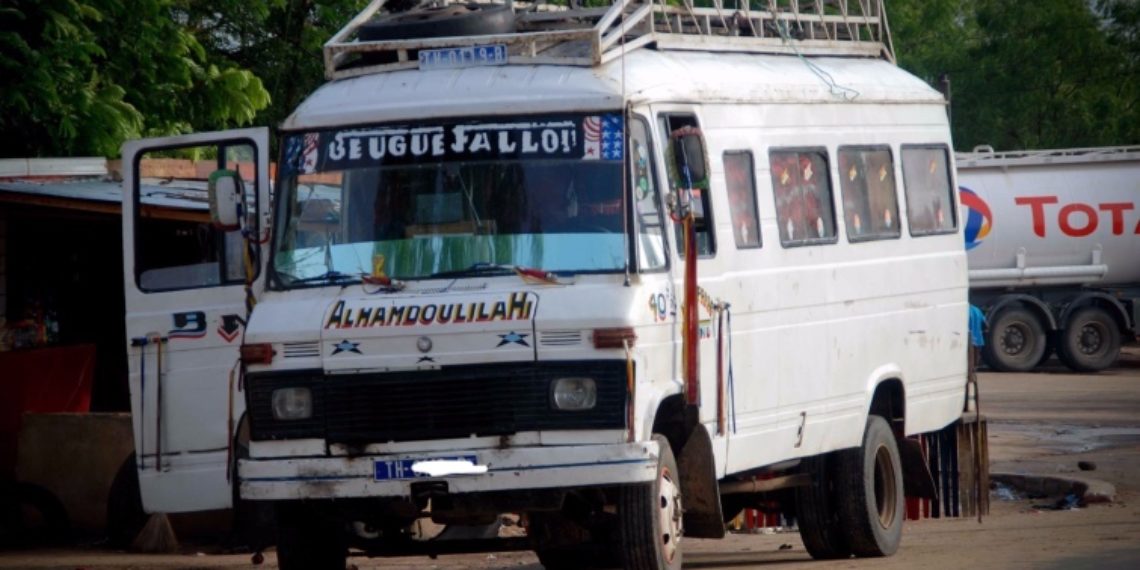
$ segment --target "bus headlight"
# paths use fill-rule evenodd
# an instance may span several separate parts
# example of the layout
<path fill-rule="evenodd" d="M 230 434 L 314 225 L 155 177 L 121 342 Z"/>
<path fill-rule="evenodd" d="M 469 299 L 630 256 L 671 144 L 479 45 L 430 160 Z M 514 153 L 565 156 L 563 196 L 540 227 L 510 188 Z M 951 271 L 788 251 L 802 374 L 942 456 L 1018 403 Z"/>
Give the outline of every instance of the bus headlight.
<path fill-rule="evenodd" d="M 273 419 L 280 420 L 298 420 L 311 418 L 313 413 L 312 396 L 310 389 L 306 387 L 278 388 L 271 393 Z"/>
<path fill-rule="evenodd" d="M 594 408 L 597 402 L 597 389 L 595 380 L 591 378 L 577 377 L 567 377 L 554 380 L 552 390 L 555 409 L 572 411 L 587 410 Z"/>

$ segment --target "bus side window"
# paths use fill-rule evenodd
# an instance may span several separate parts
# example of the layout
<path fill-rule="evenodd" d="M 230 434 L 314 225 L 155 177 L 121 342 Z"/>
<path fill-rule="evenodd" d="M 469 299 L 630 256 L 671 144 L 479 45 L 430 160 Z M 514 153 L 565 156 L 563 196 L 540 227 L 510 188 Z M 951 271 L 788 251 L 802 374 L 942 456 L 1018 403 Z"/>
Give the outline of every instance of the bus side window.
<path fill-rule="evenodd" d="M 680 180 L 680 173 L 676 170 L 672 145 L 673 135 L 686 129 L 699 129 L 699 125 L 695 116 L 691 114 L 669 114 L 659 116 L 659 127 L 662 139 L 667 145 L 664 152 L 669 188 L 675 192 L 688 185 L 692 186 L 693 211 L 695 220 L 694 226 L 699 257 L 713 257 L 716 250 L 708 177 L 698 180 Z M 676 233 L 678 252 L 683 258 L 683 237 L 681 224 L 674 224 Z"/>
<path fill-rule="evenodd" d="M 667 261 L 664 233 L 665 220 L 660 209 L 661 203 L 653 177 L 652 158 L 648 128 L 644 120 L 635 118 L 629 122 L 630 143 L 630 185 L 633 190 L 633 196 L 638 234 L 637 241 L 638 266 L 640 270 L 653 270 L 665 268 Z"/>
<path fill-rule="evenodd" d="M 759 248 L 761 245 L 752 153 L 748 151 L 727 151 L 723 155 L 727 193 L 735 243 L 738 249 Z"/>
<path fill-rule="evenodd" d="M 894 165 L 889 147 L 840 147 L 838 154 L 840 183 L 843 200 L 843 207 L 848 239 L 853 242 L 897 238 L 900 234 L 898 215 L 897 196 L 894 174 Z"/>
<path fill-rule="evenodd" d="M 776 149 L 769 152 L 770 170 L 776 205 L 777 218 L 781 243 L 784 247 L 816 244 L 835 243 L 836 239 L 832 191 L 829 179 L 826 151 L 822 149 Z"/>
<path fill-rule="evenodd" d="M 954 203 L 955 203 L 948 165 L 948 149 L 943 145 L 904 145 L 901 152 L 902 156 L 903 174 L 909 224 L 911 234 L 917 236 L 948 233 L 954 233 L 957 229 Z"/>

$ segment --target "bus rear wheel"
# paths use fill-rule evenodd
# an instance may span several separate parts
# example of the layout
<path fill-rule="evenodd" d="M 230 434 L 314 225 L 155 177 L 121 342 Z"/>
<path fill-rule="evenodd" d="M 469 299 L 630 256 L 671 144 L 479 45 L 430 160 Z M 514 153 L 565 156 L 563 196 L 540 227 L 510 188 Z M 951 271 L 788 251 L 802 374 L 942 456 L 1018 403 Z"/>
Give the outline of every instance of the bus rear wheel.
<path fill-rule="evenodd" d="M 869 416 L 861 447 L 838 452 L 835 473 L 837 494 L 840 499 L 837 505 L 842 527 L 852 554 L 858 557 L 871 557 L 888 556 L 897 551 L 901 538 L 905 504 L 900 456 L 895 438 L 887 421 L 879 416 Z"/>
<path fill-rule="evenodd" d="M 833 476 L 835 453 L 805 458 L 801 464 L 803 471 L 811 476 L 811 484 L 796 489 L 796 519 L 802 541 L 809 555 L 818 560 L 839 559 L 850 558 L 851 552 L 842 530 L 836 506 L 837 497 L 834 488 L 835 477 Z"/>

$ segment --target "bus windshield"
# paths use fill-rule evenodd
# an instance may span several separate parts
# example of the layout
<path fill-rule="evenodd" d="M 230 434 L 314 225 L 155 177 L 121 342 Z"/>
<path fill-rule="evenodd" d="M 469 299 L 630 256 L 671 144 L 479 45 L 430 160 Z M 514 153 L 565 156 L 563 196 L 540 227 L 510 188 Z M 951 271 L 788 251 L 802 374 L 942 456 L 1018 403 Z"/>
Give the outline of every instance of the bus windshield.
<path fill-rule="evenodd" d="M 290 134 L 283 142 L 273 268 L 277 283 L 284 287 L 327 281 L 347 281 L 366 273 L 406 280 L 460 275 L 475 268 L 529 267 L 557 273 L 614 272 L 625 269 L 628 243 L 624 234 L 621 174 L 623 128 L 621 114 L 583 116 L 501 118 L 403 126 L 383 126 Z"/>

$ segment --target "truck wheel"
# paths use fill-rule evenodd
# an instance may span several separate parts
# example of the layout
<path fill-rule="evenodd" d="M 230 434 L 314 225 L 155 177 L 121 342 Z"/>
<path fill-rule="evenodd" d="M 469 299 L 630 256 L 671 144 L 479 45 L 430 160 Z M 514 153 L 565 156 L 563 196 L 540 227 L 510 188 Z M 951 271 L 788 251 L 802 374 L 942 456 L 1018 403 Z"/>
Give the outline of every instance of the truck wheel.
<path fill-rule="evenodd" d="M 835 471 L 837 495 L 840 499 L 837 504 L 843 531 L 853 554 L 859 557 L 889 556 L 896 551 L 901 540 L 905 504 L 900 456 L 894 436 L 886 420 L 879 416 L 870 416 L 867 421 L 862 447 L 838 452 Z"/>
<path fill-rule="evenodd" d="M 801 464 L 805 472 L 811 475 L 811 485 L 796 488 L 796 519 L 800 535 L 807 551 L 814 559 L 845 559 L 850 557 L 851 552 L 841 528 L 836 507 L 836 497 L 833 486 L 834 478 L 831 471 L 834 454 L 805 458 Z"/>
<path fill-rule="evenodd" d="M 990 367 L 998 371 L 1021 372 L 1032 370 L 1041 360 L 1046 349 L 1047 339 L 1043 326 L 1037 317 L 1029 310 L 1019 307 L 1013 307 L 1001 311 L 989 327 L 986 344 L 983 348 L 983 356 Z"/>
<path fill-rule="evenodd" d="M 679 472 L 670 445 L 663 435 L 653 435 L 654 440 L 659 444 L 660 450 L 656 472 L 657 476 L 653 483 L 626 487 L 621 490 L 618 505 L 618 519 L 623 567 L 627 570 L 680 570 L 682 561 L 681 540 L 683 532 L 682 518 L 683 514 Z"/>
<path fill-rule="evenodd" d="M 34 484 L 22 482 L 0 482 L 0 550 L 7 548 L 26 548 L 36 546 L 62 544 L 71 539 L 70 521 L 66 509 L 55 495 L 43 487 Z"/>
<path fill-rule="evenodd" d="M 1035 368 L 1042 366 L 1049 360 L 1056 350 L 1056 340 L 1053 334 L 1046 333 L 1046 346 L 1040 358 L 1034 367 Z"/>
<path fill-rule="evenodd" d="M 1107 369 L 1115 363 L 1121 346 L 1121 335 L 1116 323 L 1109 313 L 1102 308 L 1091 306 L 1079 309 L 1074 313 L 1059 336 L 1058 353 L 1062 361 L 1070 368 L 1076 371 L 1093 372 Z"/>
<path fill-rule="evenodd" d="M 340 522 L 330 518 L 311 504 L 301 501 L 283 501 L 276 504 L 278 566 L 282 570 L 300 570 L 317 569 L 344 570 L 347 559 L 347 548 L 345 532 Z"/>

